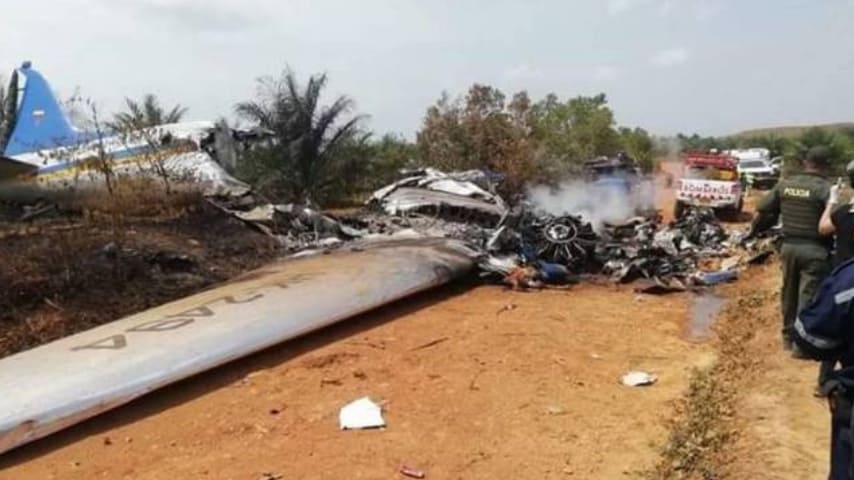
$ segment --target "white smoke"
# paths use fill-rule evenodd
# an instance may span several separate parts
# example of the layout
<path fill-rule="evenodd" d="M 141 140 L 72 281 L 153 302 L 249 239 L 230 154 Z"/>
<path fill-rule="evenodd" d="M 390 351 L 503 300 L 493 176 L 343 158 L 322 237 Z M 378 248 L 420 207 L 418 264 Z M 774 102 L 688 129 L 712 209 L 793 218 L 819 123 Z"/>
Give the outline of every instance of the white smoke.
<path fill-rule="evenodd" d="M 666 156 L 665 161 L 674 162 L 679 162 L 682 151 L 682 146 L 680 142 L 677 138 L 673 137 L 667 137 L 659 139 L 660 144 L 663 144 L 667 153 L 666 152 Z"/>
<path fill-rule="evenodd" d="M 604 223 L 619 223 L 636 216 L 640 210 L 655 209 L 655 194 L 654 183 L 650 180 L 644 180 L 635 185 L 631 193 L 625 193 L 613 188 L 608 188 L 575 180 L 561 183 L 558 187 L 539 186 L 528 189 L 527 198 L 538 208 L 552 215 L 580 215 L 598 231 Z"/>

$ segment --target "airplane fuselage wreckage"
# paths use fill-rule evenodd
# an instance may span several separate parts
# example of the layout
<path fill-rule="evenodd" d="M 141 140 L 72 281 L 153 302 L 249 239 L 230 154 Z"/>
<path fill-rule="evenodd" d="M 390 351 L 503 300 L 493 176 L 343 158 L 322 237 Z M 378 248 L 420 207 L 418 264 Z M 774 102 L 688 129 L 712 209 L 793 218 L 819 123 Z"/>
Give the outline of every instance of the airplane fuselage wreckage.
<path fill-rule="evenodd" d="M 27 62 L 13 72 L 8 89 L 7 104 L 1 106 L 7 120 L 0 130 L 0 200 L 22 202 L 66 199 L 82 193 L 108 188 L 111 181 L 127 178 L 169 181 L 177 188 L 188 185 L 207 195 L 238 196 L 249 192 L 249 186 L 232 177 L 216 160 L 227 163 L 234 157 L 235 141 L 259 136 L 257 131 L 231 129 L 211 122 L 189 122 L 160 125 L 138 130 L 115 132 L 97 125 L 89 130 L 78 128 L 72 124 L 42 75 Z"/>

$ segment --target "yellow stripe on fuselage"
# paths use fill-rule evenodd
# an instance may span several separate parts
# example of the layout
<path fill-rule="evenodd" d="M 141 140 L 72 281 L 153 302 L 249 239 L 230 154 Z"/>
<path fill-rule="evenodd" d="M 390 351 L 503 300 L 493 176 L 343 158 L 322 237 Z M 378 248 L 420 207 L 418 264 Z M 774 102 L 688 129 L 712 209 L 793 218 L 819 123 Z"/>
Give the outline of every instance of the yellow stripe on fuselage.
<path fill-rule="evenodd" d="M 97 174 L 104 174 L 99 167 L 99 161 L 95 157 L 74 162 L 71 166 L 54 171 L 41 173 L 29 173 L 16 176 L 15 181 L 30 183 L 41 182 L 53 182 L 78 178 L 83 175 Z M 187 148 L 158 152 L 156 157 L 150 153 L 143 153 L 119 159 L 107 159 L 109 170 L 115 173 L 133 166 L 145 168 L 151 168 L 155 162 L 160 161 L 168 157 L 192 151 Z"/>

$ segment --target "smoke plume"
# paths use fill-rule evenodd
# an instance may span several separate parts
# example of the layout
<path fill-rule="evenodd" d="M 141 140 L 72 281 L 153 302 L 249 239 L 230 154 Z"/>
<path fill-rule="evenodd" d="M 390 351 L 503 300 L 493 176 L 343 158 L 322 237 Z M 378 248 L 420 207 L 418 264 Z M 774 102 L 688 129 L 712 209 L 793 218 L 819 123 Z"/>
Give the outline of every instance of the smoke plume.
<path fill-rule="evenodd" d="M 636 216 L 638 211 L 655 208 L 655 194 L 653 182 L 647 179 L 635 185 L 631 193 L 621 191 L 617 188 L 602 186 L 575 180 L 561 183 L 558 187 L 539 186 L 528 189 L 528 198 L 537 208 L 554 215 L 580 215 L 598 231 L 604 223 L 619 223 Z"/>

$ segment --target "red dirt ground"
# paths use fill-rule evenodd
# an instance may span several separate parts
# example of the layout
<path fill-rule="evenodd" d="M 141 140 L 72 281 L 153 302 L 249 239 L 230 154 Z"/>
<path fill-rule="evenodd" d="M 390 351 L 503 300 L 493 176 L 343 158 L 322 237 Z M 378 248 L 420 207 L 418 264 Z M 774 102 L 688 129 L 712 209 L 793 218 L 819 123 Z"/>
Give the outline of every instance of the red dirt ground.
<path fill-rule="evenodd" d="M 463 288 L 435 292 L 386 308 L 161 391 L 66 432 L 11 453 L 2 458 L 0 478 L 261 479 L 266 472 L 288 478 L 397 478 L 396 470 L 404 464 L 428 471 L 430 478 L 615 478 L 648 466 L 667 433 L 662 419 L 685 386 L 688 367 L 712 361 L 708 347 L 684 337 L 687 296 L 637 297 L 627 289 L 587 285 L 568 292 L 511 293 L 497 287 Z M 340 406 L 364 395 L 385 402 L 387 430 L 339 432 L 336 418 Z M 620 375 L 638 368 L 656 373 L 660 380 L 654 387 L 634 389 L 619 384 Z M 444 340 L 428 348 L 416 348 L 435 340 Z"/>

